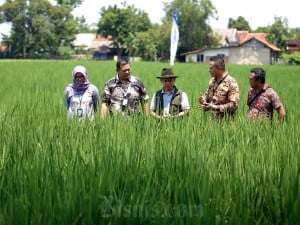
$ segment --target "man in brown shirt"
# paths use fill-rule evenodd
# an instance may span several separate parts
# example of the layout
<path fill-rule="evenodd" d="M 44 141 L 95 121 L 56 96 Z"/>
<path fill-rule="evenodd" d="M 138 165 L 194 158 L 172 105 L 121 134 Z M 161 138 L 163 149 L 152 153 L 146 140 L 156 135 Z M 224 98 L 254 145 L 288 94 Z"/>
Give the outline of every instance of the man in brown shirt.
<path fill-rule="evenodd" d="M 273 119 L 273 113 L 274 109 L 277 111 L 279 120 L 283 119 L 286 115 L 285 110 L 281 101 L 278 94 L 265 82 L 265 78 L 266 74 L 262 68 L 254 68 L 250 70 L 249 82 L 251 87 L 248 92 L 248 97 L 247 104 L 249 108 L 248 113 L 248 119 L 260 119 L 264 118 Z"/>
<path fill-rule="evenodd" d="M 209 111 L 217 118 L 232 117 L 235 113 L 238 108 L 240 97 L 240 93 L 238 85 L 235 79 L 229 75 L 228 71 L 226 71 L 225 67 L 225 63 L 223 57 L 219 56 L 212 56 L 208 64 L 209 66 L 209 72 L 212 77 L 209 82 L 208 87 L 204 95 L 200 94 L 199 101 L 200 106 L 203 111 Z"/>
<path fill-rule="evenodd" d="M 119 59 L 116 64 L 116 70 L 117 74 L 115 76 L 105 83 L 104 89 L 101 98 L 101 109 L 100 116 L 103 120 L 109 111 L 110 116 L 111 115 L 115 114 L 130 115 L 139 113 L 144 112 L 147 116 L 149 112 L 148 97 L 149 99 L 146 89 L 142 81 L 138 77 L 131 75 L 130 70 L 131 69 L 129 61 L 126 59 Z"/>

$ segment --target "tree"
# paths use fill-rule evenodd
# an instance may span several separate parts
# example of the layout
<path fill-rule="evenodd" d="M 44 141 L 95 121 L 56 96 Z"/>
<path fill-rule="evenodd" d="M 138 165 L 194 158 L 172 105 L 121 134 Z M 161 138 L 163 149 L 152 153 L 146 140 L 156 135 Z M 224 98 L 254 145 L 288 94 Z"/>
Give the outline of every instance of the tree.
<path fill-rule="evenodd" d="M 179 30 L 180 36 L 177 54 L 205 47 L 206 46 L 210 46 L 215 44 L 216 40 L 213 36 L 211 28 L 207 22 L 208 19 L 216 14 L 216 9 L 212 4 L 210 0 L 174 0 L 170 3 L 165 3 L 166 18 L 164 22 L 171 24 L 172 14 L 174 9 L 176 9 L 178 13 L 179 19 Z M 170 27 L 168 30 L 171 30 L 171 25 Z"/>
<path fill-rule="evenodd" d="M 229 28 L 235 28 L 239 31 L 245 30 L 251 32 L 251 28 L 248 22 L 243 16 L 239 16 L 236 20 L 232 18 L 229 18 L 228 27 Z"/>
<path fill-rule="evenodd" d="M 17 0 L 13 1 L 6 1 L 0 8 L 0 12 L 4 22 L 10 22 L 12 25 L 10 38 L 6 39 L 7 44 L 11 46 L 11 55 L 17 58 L 41 58 L 56 56 L 58 55 L 58 50 L 60 46 L 70 46 L 73 39 L 75 39 L 76 28 L 77 24 L 71 13 L 73 6 L 80 3 L 80 0 L 66 1 L 57 1 L 58 5 L 54 6 L 47 0 Z"/>
<path fill-rule="evenodd" d="M 97 33 L 104 37 L 111 36 L 113 37 L 113 43 L 117 50 L 119 58 L 122 54 L 123 49 L 126 49 L 127 53 L 131 54 L 133 50 L 133 42 L 138 32 L 147 31 L 151 26 L 150 20 L 147 13 L 141 10 L 136 9 L 134 6 L 128 6 L 124 8 L 118 8 L 115 4 L 114 6 L 110 6 L 106 9 L 105 7 L 102 8 L 100 14 L 100 19 L 97 25 L 98 29 Z M 126 6 L 126 4 L 123 5 Z"/>
<path fill-rule="evenodd" d="M 164 59 L 167 54 L 169 51 L 169 43 L 170 37 L 168 32 L 164 32 L 166 31 L 166 26 L 164 25 L 158 26 L 160 25 L 154 25 L 153 27 L 148 30 L 144 32 L 138 32 L 133 42 L 133 46 L 134 52 L 135 55 L 140 56 L 145 60 L 155 60 L 153 61 Z"/>
<path fill-rule="evenodd" d="M 86 22 L 86 20 L 84 16 L 80 16 L 82 17 L 77 17 L 76 19 L 78 26 L 77 24 L 77 29 L 78 33 L 95 33 L 97 32 L 95 28 L 93 28 L 89 25 Z"/>
<path fill-rule="evenodd" d="M 300 28 L 291 28 L 289 31 L 289 38 L 292 39 L 300 39 Z"/>
<path fill-rule="evenodd" d="M 267 33 L 267 38 L 268 42 L 269 42 L 280 48 L 284 51 L 285 51 L 286 43 L 290 38 L 291 37 L 289 31 L 287 18 L 283 18 L 275 16 L 274 18 L 274 22 L 272 25 L 265 27 L 258 27 L 256 30 L 256 32 L 263 32 Z"/>
<path fill-rule="evenodd" d="M 293 65 L 300 65 L 300 53 L 298 52 L 294 52 L 290 54 L 288 54 L 284 53 L 282 56 L 282 57 L 288 64 Z"/>
<path fill-rule="evenodd" d="M 56 0 L 57 4 L 61 6 L 64 6 L 74 8 L 78 7 L 81 3 L 82 5 L 83 0 Z"/>
<path fill-rule="evenodd" d="M 289 39 L 288 27 L 288 23 L 287 18 L 283 18 L 275 16 L 274 21 L 274 23 L 270 26 L 267 38 L 271 43 L 275 44 L 275 45 L 285 51 L 286 43 Z"/>
<path fill-rule="evenodd" d="M 157 57 L 157 46 L 159 38 L 159 29 L 157 28 L 153 28 L 149 30 L 144 32 L 138 32 L 132 44 L 133 52 L 135 56 L 139 56 L 141 57 L 145 60 L 152 60 L 156 61 Z"/>

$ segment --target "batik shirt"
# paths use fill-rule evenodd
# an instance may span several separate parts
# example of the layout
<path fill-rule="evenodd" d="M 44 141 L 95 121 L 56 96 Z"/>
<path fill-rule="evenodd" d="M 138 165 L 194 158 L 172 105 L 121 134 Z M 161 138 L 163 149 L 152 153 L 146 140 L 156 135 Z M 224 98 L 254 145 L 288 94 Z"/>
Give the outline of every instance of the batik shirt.
<path fill-rule="evenodd" d="M 64 92 L 64 104 L 68 111 L 68 118 L 78 118 L 78 120 L 83 120 L 87 118 L 90 120 L 94 120 L 94 114 L 96 111 L 99 98 L 99 93 L 97 87 L 89 83 L 89 87 L 84 91 L 78 92 L 73 89 L 71 85 L 67 86 Z"/>
<path fill-rule="evenodd" d="M 205 96 L 206 101 L 213 104 L 218 105 L 218 110 L 216 110 L 212 111 L 215 117 L 221 118 L 225 116 L 226 115 L 234 115 L 235 112 L 238 108 L 238 106 L 240 98 L 240 93 L 238 85 L 236 80 L 227 73 L 219 82 L 218 82 L 215 77 L 210 79 L 209 84 L 204 96 Z"/>
<path fill-rule="evenodd" d="M 250 119 L 259 118 L 257 119 L 266 118 L 272 119 L 274 109 L 277 109 L 283 106 L 281 101 L 277 93 L 272 88 L 267 85 L 265 85 L 264 89 L 261 91 L 257 93 L 257 92 L 254 88 L 249 89 L 248 95 L 248 99 L 247 103 L 249 107 L 248 114 L 248 118 Z"/>
<path fill-rule="evenodd" d="M 141 106 L 145 103 L 143 102 L 149 98 L 143 83 L 139 78 L 130 75 L 129 82 L 123 83 L 119 80 L 118 75 L 110 80 L 105 84 L 103 93 L 101 99 L 102 103 L 106 103 L 108 105 L 110 113 L 130 113 L 128 114 L 139 112 L 141 111 Z"/>

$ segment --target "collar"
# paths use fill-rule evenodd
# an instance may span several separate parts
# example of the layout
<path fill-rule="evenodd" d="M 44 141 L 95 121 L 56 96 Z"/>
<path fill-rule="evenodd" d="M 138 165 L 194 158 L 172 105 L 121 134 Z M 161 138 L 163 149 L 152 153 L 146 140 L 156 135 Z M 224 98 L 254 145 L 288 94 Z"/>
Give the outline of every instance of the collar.
<path fill-rule="evenodd" d="M 174 93 L 176 89 L 176 87 L 174 85 L 173 88 L 171 92 L 166 92 L 162 89 L 161 93 L 166 94 L 174 94 Z"/>
<path fill-rule="evenodd" d="M 259 89 L 254 89 L 254 88 L 252 89 L 256 92 L 254 93 L 259 93 L 265 91 L 269 88 L 269 85 L 265 83 L 262 89 L 258 90 Z"/>
<path fill-rule="evenodd" d="M 118 74 L 117 73 L 115 77 L 115 82 L 118 83 L 119 83 L 123 84 L 119 78 Z M 128 83 L 131 82 L 131 74 L 128 78 Z"/>
<path fill-rule="evenodd" d="M 215 81 L 219 83 L 221 83 L 224 79 L 225 81 L 225 79 L 228 75 L 229 74 L 228 71 L 225 71 L 220 78 L 218 82 L 218 80 L 219 79 L 215 78 Z"/>
<path fill-rule="evenodd" d="M 263 90 L 265 90 L 269 88 L 269 86 L 266 82 L 263 88 Z"/>

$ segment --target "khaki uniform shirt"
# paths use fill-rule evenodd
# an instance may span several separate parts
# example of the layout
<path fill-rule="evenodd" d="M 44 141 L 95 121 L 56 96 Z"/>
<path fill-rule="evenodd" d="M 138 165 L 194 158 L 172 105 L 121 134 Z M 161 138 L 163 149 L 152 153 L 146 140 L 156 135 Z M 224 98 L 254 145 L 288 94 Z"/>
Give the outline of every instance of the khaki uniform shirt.
<path fill-rule="evenodd" d="M 149 97 L 144 86 L 143 82 L 138 78 L 134 76 L 130 76 L 128 83 L 123 83 L 119 80 L 118 75 L 108 81 L 105 85 L 101 98 L 102 103 L 106 103 L 108 106 L 111 113 L 125 112 L 132 113 L 139 112 L 144 101 L 148 99 Z"/>
<path fill-rule="evenodd" d="M 238 108 L 238 106 L 240 98 L 240 91 L 236 80 L 227 73 L 223 78 L 222 80 L 218 82 L 215 78 L 211 78 L 207 89 L 205 93 L 205 97 L 207 102 L 210 103 L 214 103 L 212 104 L 218 105 L 218 110 L 213 111 L 213 113 L 216 117 L 221 118 L 225 116 L 225 115 L 229 115 L 233 116 Z"/>

